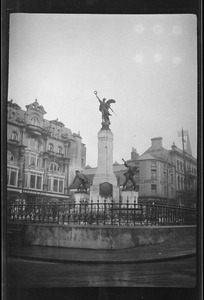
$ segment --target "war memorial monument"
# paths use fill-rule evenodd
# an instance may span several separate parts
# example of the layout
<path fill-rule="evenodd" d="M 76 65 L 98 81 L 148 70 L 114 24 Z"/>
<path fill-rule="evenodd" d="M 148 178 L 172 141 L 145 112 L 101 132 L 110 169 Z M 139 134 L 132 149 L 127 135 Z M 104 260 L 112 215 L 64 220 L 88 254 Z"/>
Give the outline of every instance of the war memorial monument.
<path fill-rule="evenodd" d="M 129 200 L 129 203 L 138 203 L 138 191 L 136 191 L 136 183 L 134 177 L 137 171 L 137 167 L 130 166 L 123 158 L 124 164 L 127 168 L 127 170 L 124 174 L 125 178 L 122 189 L 118 185 L 116 177 L 113 171 L 113 148 L 114 135 L 110 128 L 110 110 L 114 113 L 113 109 L 111 108 L 111 104 L 115 103 L 116 101 L 112 99 L 106 100 L 104 97 L 102 101 L 98 96 L 97 91 L 94 92 L 99 102 L 99 110 L 102 116 L 101 128 L 98 134 L 98 159 L 97 170 L 95 176 L 94 176 L 92 185 L 90 185 L 90 193 L 87 192 L 88 181 L 85 175 L 77 171 L 76 177 L 74 179 L 75 182 L 78 177 L 78 189 L 75 193 L 75 200 L 78 204 L 81 199 L 91 200 L 94 202 L 98 201 L 103 203 L 104 199 L 107 203 L 114 202 L 125 201 Z"/>

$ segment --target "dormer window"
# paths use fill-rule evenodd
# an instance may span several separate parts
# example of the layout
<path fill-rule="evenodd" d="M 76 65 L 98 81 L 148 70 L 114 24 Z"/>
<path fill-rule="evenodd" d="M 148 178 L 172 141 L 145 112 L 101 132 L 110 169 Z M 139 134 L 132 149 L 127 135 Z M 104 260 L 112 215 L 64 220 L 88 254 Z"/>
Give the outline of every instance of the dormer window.
<path fill-rule="evenodd" d="M 62 147 L 60 146 L 58 146 L 58 153 L 61 154 L 62 154 Z"/>
<path fill-rule="evenodd" d="M 11 135 L 11 139 L 14 140 L 18 141 L 18 135 L 16 131 L 13 131 Z"/>

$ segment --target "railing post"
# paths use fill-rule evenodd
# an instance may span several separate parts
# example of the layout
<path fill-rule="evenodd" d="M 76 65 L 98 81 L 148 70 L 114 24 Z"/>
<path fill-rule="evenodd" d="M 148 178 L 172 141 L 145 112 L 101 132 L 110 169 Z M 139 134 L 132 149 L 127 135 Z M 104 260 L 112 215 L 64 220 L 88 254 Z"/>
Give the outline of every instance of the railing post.
<path fill-rule="evenodd" d="M 177 211 L 175 206 L 174 209 L 174 225 L 176 225 L 177 214 L 176 213 Z"/>
<path fill-rule="evenodd" d="M 136 200 L 134 198 L 134 226 L 135 226 L 136 212 Z"/>
<path fill-rule="evenodd" d="M 149 219 L 149 205 L 147 202 L 145 206 L 146 206 L 146 224 L 148 227 Z"/>
<path fill-rule="evenodd" d="M 113 216 L 114 218 L 113 209 L 113 198 L 111 201 L 111 225 L 113 225 Z"/>
<path fill-rule="evenodd" d="M 127 227 L 128 225 L 129 217 L 128 219 L 129 215 L 128 217 L 129 209 L 129 201 L 127 196 Z"/>
<path fill-rule="evenodd" d="M 76 204 L 76 200 L 74 200 L 74 207 L 73 218 L 73 222 L 75 225 L 75 216 L 76 206 L 75 208 Z"/>
<path fill-rule="evenodd" d="M 93 218 L 92 220 L 93 207 L 93 200 L 91 200 L 91 210 L 90 219 L 90 223 L 92 226 L 92 222 Z"/>
<path fill-rule="evenodd" d="M 99 216 L 99 199 L 97 199 L 97 224 L 98 226 Z"/>
<path fill-rule="evenodd" d="M 119 227 L 120 226 L 121 216 L 121 204 L 122 200 L 120 198 L 119 203 L 119 221 L 118 219 L 119 223 Z"/>
<path fill-rule="evenodd" d="M 140 224 L 142 227 L 143 214 L 143 204 L 141 204 L 140 217 Z"/>
<path fill-rule="evenodd" d="M 104 199 L 104 226 L 106 223 L 106 199 Z"/>
<path fill-rule="evenodd" d="M 79 225 L 80 225 L 81 211 L 81 200 L 79 200 L 79 215 L 78 219 L 79 221 Z"/>
<path fill-rule="evenodd" d="M 157 211 L 158 207 L 156 203 L 156 206 L 154 203 L 154 218 L 155 220 L 154 225 L 157 225 Z"/>
<path fill-rule="evenodd" d="M 84 220 L 86 226 L 87 224 L 87 204 L 85 199 L 84 204 Z"/>

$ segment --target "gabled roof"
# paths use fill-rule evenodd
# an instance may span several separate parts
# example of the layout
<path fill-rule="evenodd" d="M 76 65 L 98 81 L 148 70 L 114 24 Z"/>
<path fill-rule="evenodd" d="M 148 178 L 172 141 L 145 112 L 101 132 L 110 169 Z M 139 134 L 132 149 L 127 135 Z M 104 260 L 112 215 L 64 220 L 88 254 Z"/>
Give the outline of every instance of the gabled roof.
<path fill-rule="evenodd" d="M 158 158 L 148 153 L 145 153 L 143 154 L 140 156 L 139 156 L 137 160 L 149 160 L 147 159 L 151 160 L 155 160 L 153 159 Z"/>

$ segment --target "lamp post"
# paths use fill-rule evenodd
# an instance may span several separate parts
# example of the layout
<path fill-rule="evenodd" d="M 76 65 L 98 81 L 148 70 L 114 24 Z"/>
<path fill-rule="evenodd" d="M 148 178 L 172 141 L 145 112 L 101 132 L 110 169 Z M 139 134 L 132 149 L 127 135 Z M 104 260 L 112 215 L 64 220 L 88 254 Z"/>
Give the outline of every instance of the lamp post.
<path fill-rule="evenodd" d="M 186 161 L 185 156 L 184 141 L 185 143 L 184 136 L 184 132 L 182 127 L 182 142 L 183 154 L 184 168 L 184 191 L 186 195 L 187 186 L 186 177 Z"/>

